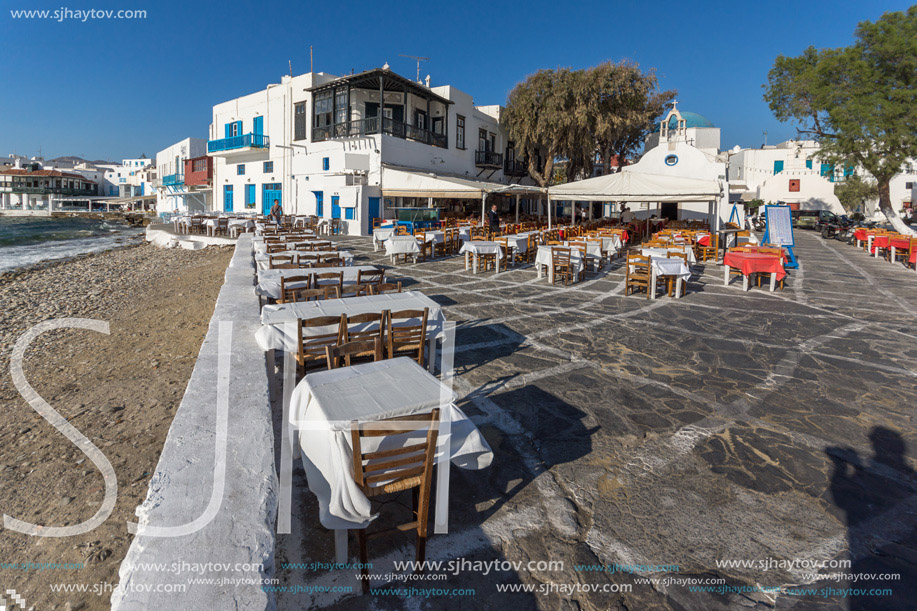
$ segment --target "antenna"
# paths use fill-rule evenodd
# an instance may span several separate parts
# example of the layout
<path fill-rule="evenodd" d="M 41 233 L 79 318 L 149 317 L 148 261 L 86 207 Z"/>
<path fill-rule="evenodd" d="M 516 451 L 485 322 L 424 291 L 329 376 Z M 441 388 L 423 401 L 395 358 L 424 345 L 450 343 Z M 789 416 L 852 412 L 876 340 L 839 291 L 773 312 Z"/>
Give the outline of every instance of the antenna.
<path fill-rule="evenodd" d="M 430 57 L 416 56 L 404 54 L 399 54 L 399 56 L 413 59 L 416 61 L 417 65 L 416 81 L 420 84 L 420 61 L 429 61 Z"/>
<path fill-rule="evenodd" d="M 291 60 L 288 60 L 290 75 L 292 79 L 293 75 Z"/>
<path fill-rule="evenodd" d="M 313 48 L 310 44 L 310 73 L 314 72 L 313 67 Z"/>

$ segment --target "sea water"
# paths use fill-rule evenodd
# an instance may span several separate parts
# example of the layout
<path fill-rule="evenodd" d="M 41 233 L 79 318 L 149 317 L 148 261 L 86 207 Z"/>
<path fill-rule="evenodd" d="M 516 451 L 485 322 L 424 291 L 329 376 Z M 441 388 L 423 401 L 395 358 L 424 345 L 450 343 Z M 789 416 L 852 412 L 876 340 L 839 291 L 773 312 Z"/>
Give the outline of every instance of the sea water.
<path fill-rule="evenodd" d="M 36 217 L 10 217 L 0 216 L 0 272 L 33 265 L 41 262 L 67 258 L 82 254 L 102 251 L 140 241 L 144 230 L 113 221 L 76 217 L 58 218 Z"/>

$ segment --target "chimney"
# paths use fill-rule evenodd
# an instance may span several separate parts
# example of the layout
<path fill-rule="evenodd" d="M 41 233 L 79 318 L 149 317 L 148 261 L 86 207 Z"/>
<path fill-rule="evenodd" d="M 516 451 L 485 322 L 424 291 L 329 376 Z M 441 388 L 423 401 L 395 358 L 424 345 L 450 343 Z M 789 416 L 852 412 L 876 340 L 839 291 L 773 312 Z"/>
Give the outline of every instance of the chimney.
<path fill-rule="evenodd" d="M 425 85 L 429 90 L 431 82 L 431 77 L 428 73 L 425 78 Z"/>

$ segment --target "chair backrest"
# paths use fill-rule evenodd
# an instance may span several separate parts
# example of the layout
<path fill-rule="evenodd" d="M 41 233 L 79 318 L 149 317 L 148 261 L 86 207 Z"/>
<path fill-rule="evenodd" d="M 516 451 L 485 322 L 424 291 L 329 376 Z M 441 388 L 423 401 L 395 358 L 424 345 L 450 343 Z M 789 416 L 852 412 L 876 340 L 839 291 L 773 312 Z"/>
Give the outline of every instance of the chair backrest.
<path fill-rule="evenodd" d="M 287 248 L 285 245 L 279 242 L 270 242 L 265 244 L 265 249 L 267 254 L 277 253 L 285 251 Z"/>
<path fill-rule="evenodd" d="M 426 343 L 427 324 L 429 313 L 429 307 L 422 310 L 405 310 L 388 313 L 388 324 L 386 332 L 389 355 L 393 357 L 396 352 L 404 353 L 409 352 L 416 353 L 416 359 L 419 364 L 423 364 L 424 351 Z M 420 321 L 412 324 L 413 319 Z M 397 324 L 397 321 L 405 321 Z"/>
<path fill-rule="evenodd" d="M 326 365 L 329 370 L 340 367 L 343 361 L 344 366 L 351 367 L 352 357 L 357 356 L 364 358 L 368 353 L 373 356 L 373 361 L 378 361 L 383 360 L 383 344 L 381 338 L 375 337 L 376 338 L 358 341 L 344 341 L 336 345 L 328 345 L 325 347 L 326 357 Z"/>
<path fill-rule="evenodd" d="M 327 357 L 325 347 L 339 344 L 342 337 L 345 317 L 343 314 L 339 316 L 324 316 L 298 320 L 297 345 L 297 361 L 301 366 L 310 361 L 325 361 Z M 324 331 L 314 332 L 310 330 L 326 327 Z"/>
<path fill-rule="evenodd" d="M 318 261 L 329 266 L 342 267 L 344 266 L 344 261 L 342 257 L 331 255 L 322 255 Z"/>
<path fill-rule="evenodd" d="M 627 259 L 627 276 L 640 276 L 649 274 L 650 264 L 650 257 L 642 255 L 639 251 L 628 252 Z"/>
<path fill-rule="evenodd" d="M 278 269 L 277 265 L 283 264 L 294 265 L 294 259 L 293 255 L 269 255 L 269 267 L 272 269 Z"/>
<path fill-rule="evenodd" d="M 371 312 L 345 316 L 345 325 L 343 333 L 343 341 L 362 341 L 377 338 L 381 341 L 384 337 L 387 318 L 388 314 L 388 309 L 381 312 Z M 359 330 L 354 329 L 354 326 L 360 326 Z"/>
<path fill-rule="evenodd" d="M 284 292 L 280 301 L 281 303 L 302 302 L 318 300 L 326 298 L 326 294 L 324 288 L 291 288 Z"/>
<path fill-rule="evenodd" d="M 343 271 L 339 271 L 337 272 L 329 272 L 317 273 L 314 278 L 315 286 L 334 286 L 343 287 Z"/>
<path fill-rule="evenodd" d="M 370 285 L 356 284 L 349 285 L 346 285 L 341 288 L 341 298 L 364 296 L 371 294 L 370 289 Z"/>
<path fill-rule="evenodd" d="M 285 277 L 281 276 L 280 282 L 281 286 L 281 295 L 277 302 L 284 303 L 290 301 L 300 301 L 294 298 L 295 291 L 305 289 L 311 289 L 312 277 L 311 275 L 293 275 Z"/>
<path fill-rule="evenodd" d="M 415 523 L 428 520 L 430 488 L 432 483 L 434 456 L 437 443 L 440 412 L 437 408 L 426 414 L 417 414 L 364 423 L 353 421 L 351 427 L 353 455 L 353 479 L 367 497 L 406 490 L 419 487 L 417 514 Z M 398 444 L 393 448 L 363 453 L 363 439 L 367 437 L 380 437 L 411 434 L 419 431 L 427 431 L 421 443 Z"/>
<path fill-rule="evenodd" d="M 554 247 L 551 251 L 553 265 L 564 264 L 569 264 L 571 257 L 571 249 L 568 247 Z"/>
<path fill-rule="evenodd" d="M 393 292 L 402 293 L 402 284 L 400 281 L 396 283 L 387 283 L 373 284 L 369 285 L 369 289 L 370 295 L 376 295 Z"/>
<path fill-rule="evenodd" d="M 361 270 L 358 270 L 357 284 L 380 284 L 384 282 L 384 270 L 379 269 L 371 270 Z"/>

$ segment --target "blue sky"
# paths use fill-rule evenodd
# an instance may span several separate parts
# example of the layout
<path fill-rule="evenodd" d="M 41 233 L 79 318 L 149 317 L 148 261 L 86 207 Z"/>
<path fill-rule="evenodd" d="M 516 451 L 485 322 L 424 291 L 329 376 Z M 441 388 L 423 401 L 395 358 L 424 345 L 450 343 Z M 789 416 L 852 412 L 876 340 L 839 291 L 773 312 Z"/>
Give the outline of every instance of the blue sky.
<path fill-rule="evenodd" d="M 399 54 L 430 56 L 421 69 L 436 85 L 449 83 L 471 94 L 478 104 L 504 103 L 511 86 L 538 68 L 564 66 L 579 68 L 626 58 L 657 71 L 663 88 L 677 89 L 680 108 L 703 114 L 722 130 L 722 147 L 761 145 L 765 129 L 771 144 L 795 135 L 794 127 L 776 122 L 762 99 L 762 86 L 777 54 L 796 55 L 808 46 L 826 47 L 850 44 L 857 21 L 877 19 L 885 11 L 906 9 L 909 2 L 813 1 L 802 3 L 745 2 L 561 2 L 542 0 L 526 2 L 341 2 L 225 0 L 213 3 L 164 0 L 76 1 L 4 0 L 0 21 L 0 154 L 78 155 L 88 158 L 118 159 L 154 153 L 187 136 L 206 137 L 213 104 L 264 88 L 288 72 L 288 60 L 297 74 L 309 71 L 309 45 L 314 48 L 315 70 L 339 75 L 389 64 L 406 77 L 415 75 L 415 63 Z M 14 20 L 9 11 L 19 9 L 145 9 L 146 20 Z"/>

